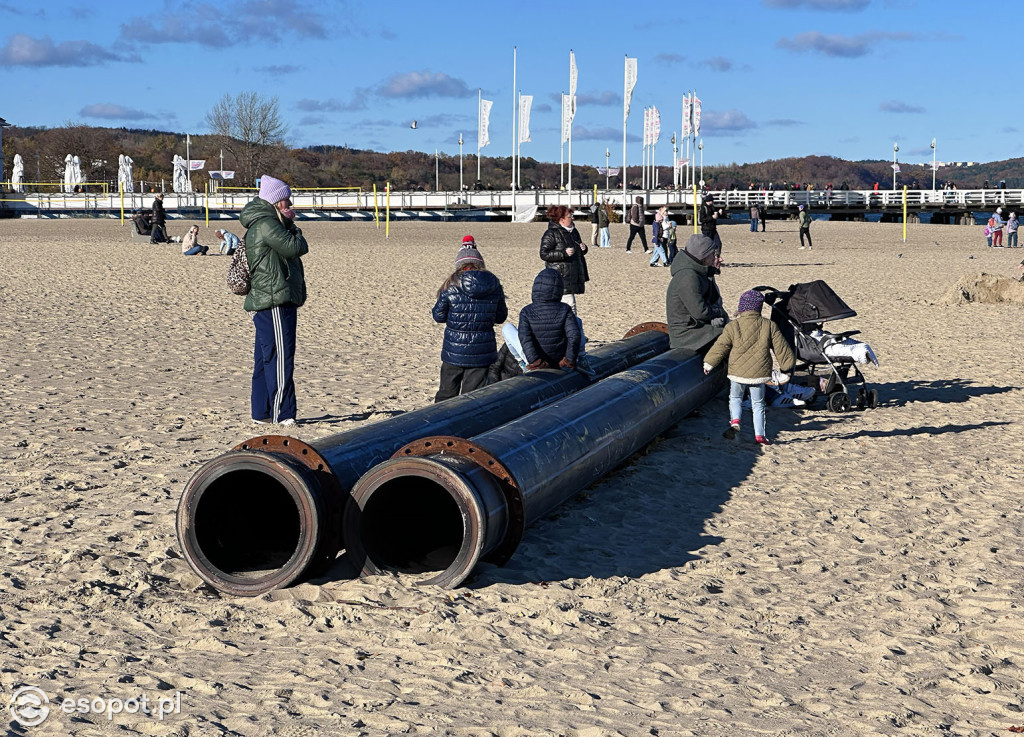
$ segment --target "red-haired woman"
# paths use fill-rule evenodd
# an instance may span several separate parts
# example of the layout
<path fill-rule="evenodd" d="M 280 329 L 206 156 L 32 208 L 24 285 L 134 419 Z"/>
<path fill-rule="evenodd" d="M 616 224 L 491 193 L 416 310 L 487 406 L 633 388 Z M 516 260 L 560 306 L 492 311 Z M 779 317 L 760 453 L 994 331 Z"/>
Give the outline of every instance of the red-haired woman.
<path fill-rule="evenodd" d="M 567 206 L 550 206 L 546 214 L 549 221 L 548 228 L 542 237 L 540 247 L 540 257 L 545 262 L 547 267 L 558 270 L 563 277 L 564 289 L 562 300 L 573 309 L 574 314 L 578 314 L 576 296 L 585 293 L 585 283 L 590 280 L 585 257 L 588 248 L 575 227 L 572 213 Z"/>

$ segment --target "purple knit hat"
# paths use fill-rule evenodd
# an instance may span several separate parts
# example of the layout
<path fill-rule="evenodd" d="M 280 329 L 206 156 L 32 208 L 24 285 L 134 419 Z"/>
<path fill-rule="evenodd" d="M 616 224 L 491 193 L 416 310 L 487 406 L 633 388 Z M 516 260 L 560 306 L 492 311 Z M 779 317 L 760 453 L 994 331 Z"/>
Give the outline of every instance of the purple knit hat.
<path fill-rule="evenodd" d="M 465 244 L 459 251 L 455 260 L 455 268 L 458 269 L 470 263 L 477 263 L 481 268 L 485 266 L 483 258 L 478 250 L 472 245 L 467 246 Z"/>
<path fill-rule="evenodd" d="M 259 197 L 272 205 L 291 197 L 291 191 L 289 186 L 284 182 L 268 175 L 262 175 L 259 190 Z"/>
<path fill-rule="evenodd" d="M 762 293 L 755 290 L 748 290 L 743 293 L 739 300 L 738 313 L 752 311 L 760 313 L 764 302 L 764 297 Z"/>

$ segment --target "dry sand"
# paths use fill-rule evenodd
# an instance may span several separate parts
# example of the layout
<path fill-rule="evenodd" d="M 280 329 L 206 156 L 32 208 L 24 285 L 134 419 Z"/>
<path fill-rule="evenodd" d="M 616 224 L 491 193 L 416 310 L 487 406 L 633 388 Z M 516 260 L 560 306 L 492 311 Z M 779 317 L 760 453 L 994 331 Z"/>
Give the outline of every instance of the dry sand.
<path fill-rule="evenodd" d="M 226 257 L 182 258 L 179 246 L 133 244 L 116 220 L 6 221 L 0 221 L 0 396 L 6 409 L 0 446 L 0 702 L 22 683 L 40 686 L 52 700 L 181 694 L 181 714 L 155 718 L 54 713 L 30 734 L 260 735 L 379 734 L 527 735 L 998 734 L 1024 722 L 1022 584 L 1022 307 L 1008 304 L 943 305 L 939 299 L 961 277 L 982 272 L 1011 277 L 1022 251 L 987 249 L 979 228 L 917 225 L 904 245 L 898 224 L 814 223 L 815 250 L 798 251 L 795 224 L 771 221 L 765 235 L 735 224 L 722 227 L 728 264 L 719 280 L 729 306 L 750 286 L 825 278 L 860 314 L 841 327 L 861 329 L 882 362 L 867 374 L 879 387 L 884 406 L 862 413 L 770 409 L 769 430 L 779 443 L 759 454 L 748 435 L 731 444 L 720 437 L 728 412 L 721 395 L 626 466 L 533 527 L 506 568 L 489 567 L 461 590 L 415 589 L 394 578 L 320 580 L 253 599 L 223 598 L 204 588 L 182 560 L 174 535 L 175 506 L 184 483 L 201 464 L 259 431 L 247 419 L 252 325 L 224 282 Z M 369 224 L 310 224 L 307 305 L 300 312 L 296 377 L 301 423 L 292 434 L 310 440 L 427 403 L 436 389 L 441 332 L 428 313 L 464 232 L 472 232 L 505 287 L 513 315 L 528 300 L 543 224 L 396 224 L 388 242 Z M 668 269 L 650 269 L 643 255 L 623 253 L 623 226 L 612 226 L 614 249 L 590 252 L 591 283 L 580 304 L 587 331 L 596 340 L 615 340 L 637 322 L 663 318 Z"/>

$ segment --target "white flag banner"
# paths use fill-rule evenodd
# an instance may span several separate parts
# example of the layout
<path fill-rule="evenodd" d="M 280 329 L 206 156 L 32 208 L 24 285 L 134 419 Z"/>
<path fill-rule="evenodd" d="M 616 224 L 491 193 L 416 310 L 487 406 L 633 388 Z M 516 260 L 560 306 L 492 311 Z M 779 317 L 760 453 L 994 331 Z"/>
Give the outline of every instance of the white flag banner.
<path fill-rule="evenodd" d="M 478 135 L 479 145 L 481 148 L 490 144 L 489 133 L 489 117 L 493 102 L 481 98 L 480 105 L 478 127 Z"/>
<path fill-rule="evenodd" d="M 569 122 L 570 126 L 575 116 L 576 110 L 576 95 L 578 78 L 578 74 L 574 52 L 570 51 L 570 83 L 569 96 L 570 100 L 569 113 Z"/>
<path fill-rule="evenodd" d="M 637 58 L 625 57 L 625 83 L 624 106 L 624 124 L 628 119 L 631 99 L 637 80 Z"/>
<path fill-rule="evenodd" d="M 894 172 L 895 173 L 900 173 L 901 169 L 898 163 L 897 163 L 890 165 Z"/>
<path fill-rule="evenodd" d="M 562 126 L 561 141 L 563 145 L 569 140 L 570 136 L 571 121 L 570 100 L 570 96 L 563 93 L 562 96 Z"/>
<path fill-rule="evenodd" d="M 529 127 L 529 122 L 533 96 L 531 95 L 520 95 L 519 139 L 519 143 L 526 143 L 531 142 Z"/>
<path fill-rule="evenodd" d="M 652 107 L 652 138 L 651 143 L 655 144 L 659 141 L 660 137 L 661 124 L 660 117 L 660 113 L 656 107 Z"/>
<path fill-rule="evenodd" d="M 649 120 L 648 109 L 645 107 L 643 110 L 642 142 L 642 146 L 646 147 L 648 144 L 648 128 Z"/>
<path fill-rule="evenodd" d="M 693 100 L 694 134 L 698 136 L 700 135 L 701 114 L 702 105 L 701 100 L 694 95 Z"/>
<path fill-rule="evenodd" d="M 691 100 L 689 94 L 686 94 L 683 99 L 682 132 L 682 138 L 684 139 L 689 138 L 691 130 L 692 110 Z"/>
<path fill-rule="evenodd" d="M 206 160 L 190 160 L 190 170 L 194 171 L 199 170 L 203 170 L 205 167 Z"/>

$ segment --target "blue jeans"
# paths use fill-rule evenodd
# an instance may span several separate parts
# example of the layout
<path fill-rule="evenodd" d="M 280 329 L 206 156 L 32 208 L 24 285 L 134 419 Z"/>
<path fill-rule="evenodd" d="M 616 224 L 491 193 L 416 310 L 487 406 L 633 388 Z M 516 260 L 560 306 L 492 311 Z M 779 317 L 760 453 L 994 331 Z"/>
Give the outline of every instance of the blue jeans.
<path fill-rule="evenodd" d="M 653 266 L 660 259 L 663 263 L 667 265 L 668 261 L 667 255 L 663 246 L 660 242 L 656 243 L 652 242 L 653 248 L 653 254 L 649 264 Z"/>
<path fill-rule="evenodd" d="M 600 247 L 610 247 L 610 233 L 608 227 L 600 228 Z"/>
<path fill-rule="evenodd" d="M 1014 248 L 1018 247 L 1018 235 L 1017 231 L 1009 231 L 1007 235 L 1007 247 Z"/>
<path fill-rule="evenodd" d="M 198 245 L 189 249 L 182 254 L 186 256 L 201 255 L 206 255 L 208 248 L 207 246 L 202 246 Z"/>
<path fill-rule="evenodd" d="M 753 232 L 757 232 L 758 225 L 758 221 L 756 218 L 752 218 L 751 221 L 750 231 Z"/>
<path fill-rule="evenodd" d="M 749 389 L 751 400 L 755 436 L 765 437 L 765 384 L 744 384 L 730 380 L 730 386 L 729 405 L 731 421 L 739 422 L 742 411 L 742 402 L 745 391 Z"/>

